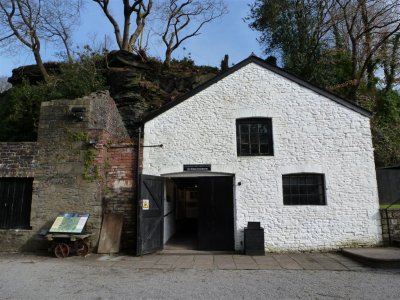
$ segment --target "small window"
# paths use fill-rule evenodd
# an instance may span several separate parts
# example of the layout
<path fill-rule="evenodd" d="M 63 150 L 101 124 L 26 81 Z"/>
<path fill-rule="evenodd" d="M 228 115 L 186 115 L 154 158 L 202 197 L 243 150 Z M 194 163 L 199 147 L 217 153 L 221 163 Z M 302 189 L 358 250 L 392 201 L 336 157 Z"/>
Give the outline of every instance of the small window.
<path fill-rule="evenodd" d="M 30 219 L 32 195 L 32 190 L 33 178 L 0 178 L 0 229 L 30 229 Z"/>
<path fill-rule="evenodd" d="M 238 156 L 272 156 L 273 154 L 272 124 L 272 120 L 269 118 L 247 118 L 245 119 L 239 119 L 236 121 L 237 131 L 237 150 Z"/>
<path fill-rule="evenodd" d="M 283 201 L 284 205 L 326 205 L 325 197 L 325 193 L 324 174 L 299 173 L 297 174 L 288 174 L 282 176 L 283 188 Z"/>

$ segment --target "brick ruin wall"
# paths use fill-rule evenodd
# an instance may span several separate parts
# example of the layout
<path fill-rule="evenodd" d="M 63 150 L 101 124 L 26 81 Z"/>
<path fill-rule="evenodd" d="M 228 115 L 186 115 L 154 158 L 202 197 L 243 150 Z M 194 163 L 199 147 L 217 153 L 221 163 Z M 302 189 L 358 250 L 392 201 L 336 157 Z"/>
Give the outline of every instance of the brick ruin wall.
<path fill-rule="evenodd" d="M 56 216 L 61 212 L 90 213 L 86 231 L 93 233 L 91 240 L 92 250 L 96 250 L 101 227 L 103 213 L 124 213 L 124 227 L 121 242 L 121 247 L 134 252 L 135 221 L 134 201 L 136 154 L 136 146 L 131 142 L 114 102 L 107 92 L 100 92 L 83 98 L 72 100 L 58 100 L 42 103 L 37 143 L 0 143 L 0 177 L 34 177 L 31 214 L 31 230 L 0 230 L 0 251 L 33 251 L 49 247 L 38 234 L 44 230 L 49 229 Z M 86 111 L 82 120 L 73 117 L 70 112 L 72 107 L 83 107 Z M 94 144 L 88 141 L 95 140 Z"/>

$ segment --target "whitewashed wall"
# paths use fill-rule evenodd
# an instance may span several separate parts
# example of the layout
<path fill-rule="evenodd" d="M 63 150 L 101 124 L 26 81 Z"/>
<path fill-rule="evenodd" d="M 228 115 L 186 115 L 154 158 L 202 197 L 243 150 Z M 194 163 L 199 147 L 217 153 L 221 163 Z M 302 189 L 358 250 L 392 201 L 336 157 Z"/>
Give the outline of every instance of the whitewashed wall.
<path fill-rule="evenodd" d="M 235 188 L 235 246 L 237 250 L 242 249 L 243 229 L 249 221 L 260 221 L 265 231 L 265 247 L 267 251 L 329 250 L 349 246 L 378 244 L 381 240 L 377 191 L 370 127 L 368 118 L 270 71 L 254 63 L 250 63 L 242 68 L 160 115 L 145 124 L 144 141 L 145 145 L 164 144 L 164 148 L 144 148 L 143 173 L 154 175 L 182 172 L 183 164 L 212 164 L 212 171 L 235 174 L 236 182 L 243 183 Z M 236 119 L 245 117 L 272 117 L 274 156 L 254 157 L 238 157 L 236 149 Z M 325 174 L 327 206 L 283 206 L 282 175 L 296 172 L 316 172 Z"/>

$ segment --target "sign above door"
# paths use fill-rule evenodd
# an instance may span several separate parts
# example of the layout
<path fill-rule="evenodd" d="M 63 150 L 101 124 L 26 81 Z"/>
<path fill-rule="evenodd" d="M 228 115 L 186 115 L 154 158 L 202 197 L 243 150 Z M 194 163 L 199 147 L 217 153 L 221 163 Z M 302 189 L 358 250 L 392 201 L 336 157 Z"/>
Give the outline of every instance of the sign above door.
<path fill-rule="evenodd" d="M 200 172 L 207 171 L 211 171 L 211 164 L 192 164 L 188 165 L 183 165 L 183 171 L 188 171 L 197 172 L 202 171 Z"/>

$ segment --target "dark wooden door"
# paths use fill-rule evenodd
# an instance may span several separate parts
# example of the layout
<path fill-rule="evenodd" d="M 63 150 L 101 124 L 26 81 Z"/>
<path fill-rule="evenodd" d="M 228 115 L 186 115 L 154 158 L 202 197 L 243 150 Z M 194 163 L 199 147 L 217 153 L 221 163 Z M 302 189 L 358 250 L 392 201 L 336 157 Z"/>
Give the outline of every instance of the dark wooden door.
<path fill-rule="evenodd" d="M 138 212 L 137 225 L 137 255 L 140 255 L 152 253 L 163 248 L 163 234 L 164 196 L 164 179 L 161 177 L 146 175 L 140 175 L 140 199 L 137 211 Z"/>
<path fill-rule="evenodd" d="M 198 242 L 200 250 L 234 250 L 234 235 L 233 212 L 233 177 L 204 177 L 199 179 L 199 206 L 198 229 Z"/>

